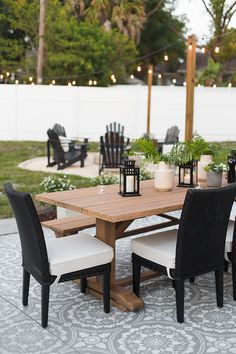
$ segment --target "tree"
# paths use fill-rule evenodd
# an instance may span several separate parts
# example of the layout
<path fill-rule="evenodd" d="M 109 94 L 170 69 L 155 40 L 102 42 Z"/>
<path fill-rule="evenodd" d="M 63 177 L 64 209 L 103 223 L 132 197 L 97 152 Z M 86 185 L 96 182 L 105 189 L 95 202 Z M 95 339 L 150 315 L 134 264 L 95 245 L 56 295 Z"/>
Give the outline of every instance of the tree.
<path fill-rule="evenodd" d="M 207 66 L 199 76 L 198 78 L 198 82 L 203 85 L 206 86 L 212 86 L 213 84 L 217 84 L 221 83 L 220 77 L 221 71 L 222 68 L 220 64 L 213 61 L 214 60 L 210 57 L 209 57 Z"/>

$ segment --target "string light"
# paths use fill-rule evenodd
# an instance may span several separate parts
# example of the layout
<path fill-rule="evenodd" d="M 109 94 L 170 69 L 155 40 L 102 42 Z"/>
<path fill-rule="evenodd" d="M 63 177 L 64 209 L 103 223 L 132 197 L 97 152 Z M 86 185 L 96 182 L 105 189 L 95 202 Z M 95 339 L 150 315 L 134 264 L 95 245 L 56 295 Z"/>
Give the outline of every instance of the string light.
<path fill-rule="evenodd" d="M 142 68 L 141 70 L 141 66 L 138 66 L 137 69 L 138 72 L 141 72 Z"/>
<path fill-rule="evenodd" d="M 15 80 L 15 84 L 18 85 L 19 84 L 19 80 Z"/>
<path fill-rule="evenodd" d="M 192 50 L 192 44 L 189 44 L 188 49 L 191 50 Z"/>
<path fill-rule="evenodd" d="M 176 84 L 176 79 L 175 78 L 172 80 L 173 84 Z"/>
<path fill-rule="evenodd" d="M 92 79 L 91 81 L 90 79 L 88 83 L 89 85 L 90 87 L 93 83 Z"/>
<path fill-rule="evenodd" d="M 29 78 L 30 83 L 31 82 L 33 81 L 33 77 L 31 75 Z"/>
<path fill-rule="evenodd" d="M 216 84 L 213 84 L 213 88 L 216 88 Z"/>
<path fill-rule="evenodd" d="M 30 84 L 33 86 L 36 84 L 33 82 Z"/>
<path fill-rule="evenodd" d="M 132 74 L 131 73 L 130 78 L 133 80 L 134 79 L 134 75 Z"/>
<path fill-rule="evenodd" d="M 72 86 L 71 82 L 68 82 L 68 86 L 71 87 Z"/>
<path fill-rule="evenodd" d="M 115 82 L 117 81 L 115 77 L 113 80 L 113 83 L 117 83 Z"/>
<path fill-rule="evenodd" d="M 1 81 L 4 77 L 4 75 L 2 73 L 0 76 Z"/>
<path fill-rule="evenodd" d="M 201 84 L 198 84 L 197 87 L 200 88 L 201 86 Z"/>
<path fill-rule="evenodd" d="M 160 74 L 158 74 L 158 79 L 161 79 L 162 77 L 162 75 Z"/>
<path fill-rule="evenodd" d="M 148 69 L 148 74 L 152 74 L 152 69 Z"/>
<path fill-rule="evenodd" d="M 52 85 L 55 85 L 56 81 L 54 80 L 52 80 L 51 84 L 52 82 Z"/>
<path fill-rule="evenodd" d="M 6 76 L 9 77 L 10 75 L 10 73 L 8 72 L 6 72 Z"/>
<path fill-rule="evenodd" d="M 185 88 L 186 86 L 186 82 L 184 80 L 183 85 Z"/>
<path fill-rule="evenodd" d="M 73 87 L 74 86 L 76 85 L 76 81 L 74 79 L 72 82 Z"/>
<path fill-rule="evenodd" d="M 167 63 L 168 59 L 169 59 L 167 54 L 165 53 L 164 57 L 164 61 L 166 61 Z"/>
<path fill-rule="evenodd" d="M 111 75 L 111 80 L 114 81 L 112 80 L 116 79 L 114 74 Z"/>
<path fill-rule="evenodd" d="M 94 87 L 95 86 L 97 85 L 97 81 L 95 79 L 93 82 Z"/>
<path fill-rule="evenodd" d="M 230 81 L 228 84 L 229 89 L 230 88 L 232 87 L 232 83 Z"/>
<path fill-rule="evenodd" d="M 218 53 L 220 52 L 220 48 L 218 44 L 215 48 L 214 52 L 215 50 L 215 53 L 219 54 Z"/>

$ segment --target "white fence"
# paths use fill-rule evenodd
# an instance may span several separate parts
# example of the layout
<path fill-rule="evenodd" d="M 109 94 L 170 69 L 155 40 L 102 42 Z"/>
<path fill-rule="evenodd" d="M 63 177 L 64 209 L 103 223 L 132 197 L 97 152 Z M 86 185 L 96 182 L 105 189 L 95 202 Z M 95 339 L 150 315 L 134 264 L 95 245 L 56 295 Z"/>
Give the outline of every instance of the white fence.
<path fill-rule="evenodd" d="M 0 140 L 46 140 L 46 130 L 58 122 L 65 127 L 68 136 L 88 137 L 94 140 L 99 140 L 99 136 L 105 132 L 105 125 L 113 121 L 122 123 L 125 127 L 125 135 L 132 138 L 141 136 L 146 131 L 147 101 L 147 86 L 115 86 L 107 88 L 91 87 L 43 86 L 17 85 L 0 85 L 0 97 L 1 117 Z M 236 140 L 236 92 L 236 88 L 201 88 L 195 90 L 194 130 L 210 141 Z M 151 102 L 151 133 L 157 138 L 164 138 L 167 128 L 173 125 L 178 125 L 180 129 L 180 139 L 184 139 L 185 115 L 185 87 L 153 86 Z"/>

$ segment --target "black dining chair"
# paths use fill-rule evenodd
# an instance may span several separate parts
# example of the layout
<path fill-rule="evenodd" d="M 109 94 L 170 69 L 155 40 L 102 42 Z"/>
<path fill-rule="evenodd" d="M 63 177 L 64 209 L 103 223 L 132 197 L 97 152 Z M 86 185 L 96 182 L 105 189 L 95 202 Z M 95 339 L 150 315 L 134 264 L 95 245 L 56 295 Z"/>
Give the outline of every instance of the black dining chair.
<path fill-rule="evenodd" d="M 31 274 L 41 285 L 41 323 L 43 328 L 47 327 L 48 319 L 49 294 L 50 286 L 55 282 L 62 282 L 80 278 L 81 293 L 86 293 L 86 278 L 92 276 L 103 275 L 103 296 L 104 310 L 106 313 L 110 312 L 110 278 L 111 262 L 113 258 L 113 248 L 94 237 L 84 232 L 64 238 L 49 238 L 45 240 L 44 235 L 36 209 L 29 193 L 15 191 L 11 183 L 4 184 L 5 191 L 14 212 L 19 232 L 22 252 L 23 280 L 23 294 L 22 301 L 24 306 L 28 305 L 29 286 Z"/>
<path fill-rule="evenodd" d="M 233 298 L 236 302 L 236 218 L 235 221 L 231 220 L 229 221 L 226 238 L 225 249 L 225 269 L 227 272 L 228 268 L 228 264 L 231 263 L 232 267 L 232 274 L 233 294 Z"/>
<path fill-rule="evenodd" d="M 189 189 L 186 195 L 178 229 L 158 233 L 134 239 L 131 242 L 133 269 L 133 291 L 138 297 L 140 290 L 140 272 L 141 266 L 154 270 L 164 271 L 173 281 L 176 293 L 177 321 L 181 323 L 184 322 L 184 283 L 186 279 L 193 280 L 195 276 L 210 272 L 215 271 L 217 307 L 223 307 L 223 286 L 224 254 L 225 242 L 227 227 L 231 209 L 236 193 L 236 183 L 221 188 L 211 189 Z"/>

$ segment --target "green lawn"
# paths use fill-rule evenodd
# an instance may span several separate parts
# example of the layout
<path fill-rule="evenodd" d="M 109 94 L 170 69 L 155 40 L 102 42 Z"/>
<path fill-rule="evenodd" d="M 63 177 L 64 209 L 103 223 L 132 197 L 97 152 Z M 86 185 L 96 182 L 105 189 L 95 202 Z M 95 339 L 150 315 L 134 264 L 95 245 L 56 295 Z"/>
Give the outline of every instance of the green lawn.
<path fill-rule="evenodd" d="M 40 183 L 44 177 L 49 175 L 52 173 L 35 172 L 21 169 L 17 167 L 20 162 L 33 158 L 47 155 L 46 154 L 46 142 L 16 141 L 0 141 L 0 218 L 7 218 L 13 215 L 7 199 L 3 191 L 3 184 L 10 181 L 18 190 L 30 192 L 33 195 L 42 191 L 40 188 Z M 70 176 L 71 183 L 75 185 L 78 188 L 90 186 L 90 179 L 77 176 Z"/>
<path fill-rule="evenodd" d="M 17 165 L 21 162 L 29 159 L 46 155 L 46 142 L 14 141 L 0 141 L 0 214 L 0 218 L 7 218 L 12 216 L 12 212 L 6 197 L 3 191 L 3 184 L 8 181 L 14 184 L 17 189 L 21 191 L 25 191 L 29 192 L 33 195 L 41 192 L 40 183 L 44 177 L 50 175 L 50 173 L 36 172 L 29 171 L 18 168 Z M 216 158 L 217 161 L 226 163 L 227 159 L 227 155 L 231 149 L 236 149 L 236 142 L 224 142 L 220 144 L 222 149 L 221 149 L 219 154 Z M 76 176 L 70 176 L 71 183 L 75 185 L 78 188 L 86 187 L 91 185 L 90 179 Z M 91 150 L 96 150 L 96 145 L 94 142 L 91 147 Z"/>

